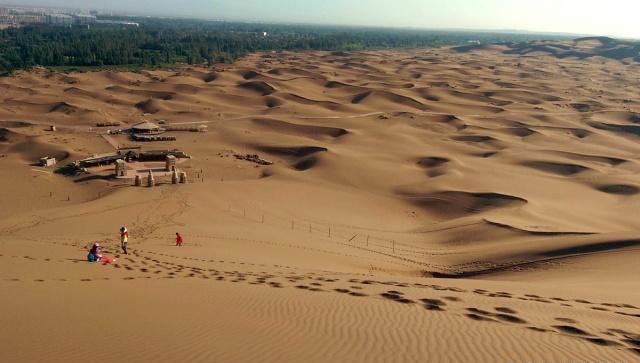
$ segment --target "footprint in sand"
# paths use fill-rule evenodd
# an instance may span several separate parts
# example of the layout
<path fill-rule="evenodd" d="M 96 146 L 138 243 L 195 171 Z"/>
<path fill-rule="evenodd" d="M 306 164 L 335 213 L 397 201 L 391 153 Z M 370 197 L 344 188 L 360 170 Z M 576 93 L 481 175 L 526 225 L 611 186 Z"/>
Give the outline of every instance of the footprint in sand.
<path fill-rule="evenodd" d="M 506 307 L 495 307 L 494 309 L 499 312 L 503 313 L 512 314 L 516 314 L 518 313 L 514 310 L 510 308 Z"/>
<path fill-rule="evenodd" d="M 585 337 L 584 339 L 594 344 L 601 346 L 620 346 L 621 344 L 616 342 L 596 337 Z"/>
<path fill-rule="evenodd" d="M 491 293 L 488 295 L 489 297 L 506 298 L 512 298 L 513 296 L 511 294 L 507 293 L 503 293 L 497 292 L 499 293 Z"/>
<path fill-rule="evenodd" d="M 472 313 L 468 313 L 464 315 L 473 320 L 478 321 L 496 322 L 497 321 L 490 318 L 485 316 Z"/>
<path fill-rule="evenodd" d="M 616 311 L 615 313 L 621 315 L 632 317 L 640 318 L 640 314 L 634 314 L 623 312 Z"/>
<path fill-rule="evenodd" d="M 471 313 L 485 316 L 491 316 L 492 314 L 491 312 L 476 308 L 467 308 L 466 310 Z"/>
<path fill-rule="evenodd" d="M 571 324 L 577 324 L 578 322 L 576 320 L 568 318 L 562 317 L 558 317 L 554 319 L 557 321 L 558 321 Z"/>
<path fill-rule="evenodd" d="M 443 306 L 446 306 L 446 303 L 443 301 L 438 299 L 424 298 L 419 300 L 424 303 L 424 307 L 426 310 L 435 311 L 444 311 Z"/>
<path fill-rule="evenodd" d="M 477 308 L 472 308 L 465 309 L 471 314 L 467 314 L 467 316 L 475 320 L 479 320 L 472 317 L 468 315 L 480 316 L 486 318 L 491 321 L 497 321 L 493 319 L 495 318 L 501 321 L 517 324 L 526 324 L 526 321 L 514 315 L 516 312 L 509 308 L 502 307 L 494 308 L 498 311 L 502 311 L 503 312 L 495 313 L 491 312 Z"/>
<path fill-rule="evenodd" d="M 577 299 L 573 301 L 579 303 L 584 304 L 592 304 L 592 302 L 585 300 L 581 299 Z"/>
<path fill-rule="evenodd" d="M 591 334 L 579 328 L 573 326 L 561 325 L 552 326 L 552 327 L 564 333 L 574 335 L 587 336 L 591 336 Z"/>
<path fill-rule="evenodd" d="M 356 292 L 353 291 L 349 292 L 350 297 L 351 296 L 358 297 L 364 297 L 369 295 L 360 292 Z"/>
<path fill-rule="evenodd" d="M 528 323 L 524 320 L 516 316 L 508 314 L 500 313 L 496 314 L 492 315 L 494 316 L 500 320 L 511 323 L 520 324 L 524 324 Z"/>
<path fill-rule="evenodd" d="M 396 302 L 404 304 L 411 304 L 415 302 L 411 300 L 403 297 L 399 294 L 391 292 L 385 292 L 387 293 L 383 293 L 380 295 L 386 299 Z"/>

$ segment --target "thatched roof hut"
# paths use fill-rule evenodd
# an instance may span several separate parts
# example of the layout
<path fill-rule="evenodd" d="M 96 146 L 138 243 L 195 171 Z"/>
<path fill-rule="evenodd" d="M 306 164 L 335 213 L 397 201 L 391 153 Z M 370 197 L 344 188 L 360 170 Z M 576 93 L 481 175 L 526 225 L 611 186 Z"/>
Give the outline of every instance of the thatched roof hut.
<path fill-rule="evenodd" d="M 159 134 L 165 132 L 166 130 L 157 125 L 151 122 L 145 121 L 143 122 L 142 122 L 132 126 L 131 129 L 132 133 L 137 134 Z"/>

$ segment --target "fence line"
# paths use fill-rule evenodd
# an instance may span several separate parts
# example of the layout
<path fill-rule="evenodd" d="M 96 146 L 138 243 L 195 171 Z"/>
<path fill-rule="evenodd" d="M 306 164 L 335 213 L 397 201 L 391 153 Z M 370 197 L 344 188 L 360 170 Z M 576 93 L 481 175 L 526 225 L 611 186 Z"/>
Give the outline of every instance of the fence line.
<path fill-rule="evenodd" d="M 444 254 L 450 254 L 451 251 L 442 251 L 442 253 L 430 249 L 401 242 L 396 239 L 384 238 L 360 231 L 355 231 L 344 228 L 339 229 L 334 226 L 323 223 L 314 223 L 307 220 L 302 221 L 294 218 L 286 217 L 275 215 L 268 215 L 258 209 L 260 208 L 235 207 L 228 203 L 227 210 L 231 216 L 244 219 L 254 223 L 277 227 L 286 228 L 287 222 L 289 225 L 288 229 L 298 232 L 305 232 L 313 234 L 324 234 L 324 237 L 337 241 L 343 244 L 372 249 L 377 249 L 398 257 L 405 255 L 410 255 L 423 257 Z"/>

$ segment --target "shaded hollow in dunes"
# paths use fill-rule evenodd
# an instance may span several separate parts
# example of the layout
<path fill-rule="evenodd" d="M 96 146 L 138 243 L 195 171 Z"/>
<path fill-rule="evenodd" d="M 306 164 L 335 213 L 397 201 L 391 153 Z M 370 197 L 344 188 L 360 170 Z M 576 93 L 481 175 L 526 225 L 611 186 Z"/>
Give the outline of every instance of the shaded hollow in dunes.
<path fill-rule="evenodd" d="M 438 177 L 446 174 L 446 170 L 445 165 L 451 161 L 447 158 L 439 157 L 426 157 L 418 159 L 417 164 L 427 170 L 427 175 L 432 178 Z"/>
<path fill-rule="evenodd" d="M 270 108 L 274 108 L 282 106 L 284 103 L 284 101 L 279 98 L 271 96 L 268 96 L 264 98 L 265 104 L 266 107 Z"/>
<path fill-rule="evenodd" d="M 596 189 L 602 192 L 610 194 L 623 195 L 635 195 L 640 193 L 640 189 L 637 186 L 621 184 L 613 184 L 609 185 L 602 185 L 597 187 Z"/>
<path fill-rule="evenodd" d="M 216 72 L 211 72 L 204 75 L 203 75 L 201 79 L 206 83 L 209 83 L 215 81 L 218 77 Z"/>
<path fill-rule="evenodd" d="M 237 86 L 258 93 L 264 96 L 269 95 L 275 92 L 275 88 L 266 82 L 262 81 L 251 81 L 247 82 L 241 83 Z"/>
<path fill-rule="evenodd" d="M 580 165 L 567 163 L 563 163 L 543 161 L 526 161 L 521 163 L 521 165 L 538 170 L 549 173 L 562 176 L 569 176 L 584 172 L 592 169 Z"/>
<path fill-rule="evenodd" d="M 440 157 L 423 157 L 425 158 L 420 158 L 417 163 L 419 165 L 426 168 L 433 168 L 441 166 L 449 162 L 450 160 L 446 158 Z"/>
<path fill-rule="evenodd" d="M 31 123 L 23 121 L 0 121 L 0 128 L 17 128 L 28 127 L 32 125 Z"/>
<path fill-rule="evenodd" d="M 161 111 L 161 109 L 157 101 L 151 98 L 144 101 L 142 101 L 136 104 L 135 107 L 145 113 L 152 114 L 157 113 Z"/>
<path fill-rule="evenodd" d="M 36 136 L 23 136 L 14 133 L 6 136 L 9 136 L 7 141 L 11 143 L 8 148 L 9 153 L 16 153 L 26 161 L 36 164 L 42 156 L 49 156 L 55 158 L 59 162 L 67 159 L 71 155 L 68 151 L 58 148 L 58 147 L 41 141 L 40 137 Z M 0 137 L 2 135 L 1 128 L 0 130 Z"/>
<path fill-rule="evenodd" d="M 451 218 L 462 217 L 469 214 L 473 214 L 499 208 L 510 208 L 522 206 L 528 203 L 526 199 L 498 193 L 475 193 L 459 191 L 443 191 L 428 194 L 400 193 L 413 203 L 427 210 L 435 215 L 446 218 Z"/>
<path fill-rule="evenodd" d="M 17 134 L 10 130 L 6 128 L 0 128 L 0 142 L 3 143 L 11 142 L 12 141 L 18 137 Z"/>
<path fill-rule="evenodd" d="M 513 127 L 511 128 L 504 128 L 497 130 L 507 135 L 508 135 L 520 137 L 527 137 L 533 135 L 537 133 L 536 131 L 526 127 Z"/>
<path fill-rule="evenodd" d="M 588 112 L 596 110 L 600 110 L 602 109 L 602 105 L 598 103 L 571 103 L 570 106 L 574 108 L 576 110 L 580 112 Z"/>
<path fill-rule="evenodd" d="M 569 255 L 593 253 L 599 252 L 616 250 L 630 248 L 634 248 L 640 246 L 640 239 L 626 239 L 622 240 L 613 240 L 595 241 L 591 243 L 584 243 L 574 246 L 544 251 L 539 254 L 545 257 L 556 257 Z"/>
<path fill-rule="evenodd" d="M 298 171 L 304 171 L 309 170 L 316 166 L 318 163 L 318 158 L 314 156 L 310 156 L 308 157 L 303 159 L 297 162 L 292 165 L 292 168 Z"/>
<path fill-rule="evenodd" d="M 252 70 L 249 70 L 242 75 L 245 80 L 248 80 L 253 79 L 260 76 L 261 75 L 257 72 Z"/>
<path fill-rule="evenodd" d="M 49 112 L 59 112 L 69 114 L 78 111 L 78 107 L 72 105 L 65 102 L 59 102 L 52 104 L 49 110 Z"/>
<path fill-rule="evenodd" d="M 589 163 L 599 163 L 608 165 L 613 166 L 617 166 L 628 162 L 628 160 L 620 158 L 615 157 L 598 155 L 594 155 L 575 153 L 563 151 L 558 151 L 550 150 L 549 152 L 568 158 L 574 159 Z"/>
<path fill-rule="evenodd" d="M 299 158 L 304 157 L 321 152 L 325 152 L 329 150 L 323 147 L 311 146 L 284 147 L 279 146 L 258 146 L 257 149 L 270 154 L 275 155 L 289 157 L 294 157 Z"/>
<path fill-rule="evenodd" d="M 589 125 L 597 129 L 616 133 L 636 136 L 640 136 L 640 126 L 632 125 L 624 125 L 612 124 L 597 122 L 589 122 Z"/>
<path fill-rule="evenodd" d="M 483 135 L 462 135 L 460 136 L 453 136 L 451 139 L 455 141 L 468 143 L 474 145 L 482 147 L 489 147 L 499 149 L 504 149 L 505 147 L 503 143 L 499 140 L 491 136 Z"/>
<path fill-rule="evenodd" d="M 332 89 L 339 89 L 348 92 L 361 92 L 366 89 L 366 88 L 359 86 L 353 85 L 338 81 L 327 81 L 324 86 L 325 88 Z"/>
<path fill-rule="evenodd" d="M 252 120 L 252 123 L 262 128 L 281 133 L 301 135 L 313 138 L 324 137 L 329 137 L 336 138 L 348 134 L 348 131 L 342 128 L 324 126 L 308 125 L 303 125 L 291 123 L 283 121 L 265 118 L 257 118 Z"/>

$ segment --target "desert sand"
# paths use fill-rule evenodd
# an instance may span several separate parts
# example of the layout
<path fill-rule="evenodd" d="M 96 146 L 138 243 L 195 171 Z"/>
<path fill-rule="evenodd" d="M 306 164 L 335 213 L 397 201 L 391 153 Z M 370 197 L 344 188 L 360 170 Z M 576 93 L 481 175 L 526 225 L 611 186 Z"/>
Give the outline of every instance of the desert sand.
<path fill-rule="evenodd" d="M 5 362 L 568 362 L 632 362 L 640 360 L 640 228 L 640 143 L 640 64 L 589 52 L 600 40 L 519 49 L 497 46 L 344 53 L 329 52 L 253 54 L 231 65 L 134 72 L 100 71 L 68 74 L 38 69 L 0 79 L 0 198 L 0 361 Z M 114 180 L 107 171 L 70 177 L 34 165 L 42 155 L 56 156 L 60 165 L 95 154 L 115 150 L 112 143 L 153 149 L 179 148 L 193 156 L 178 166 L 190 176 L 188 185 L 161 184 L 153 188 L 134 187 L 130 180 Z M 115 134 L 109 143 L 96 123 L 119 122 L 123 128 L 144 120 L 179 125 L 208 125 L 208 133 L 172 133 L 177 141 L 141 145 Z M 116 263 L 108 265 L 86 263 L 86 247 L 99 240 Z M 130 229 L 129 255 L 120 254 L 118 230 L 123 225 Z M 268 167 L 233 158 L 233 154 L 255 154 L 274 163 Z M 185 246 L 174 247 L 175 231 L 184 234 Z M 569 47 L 584 53 L 552 52 Z"/>

